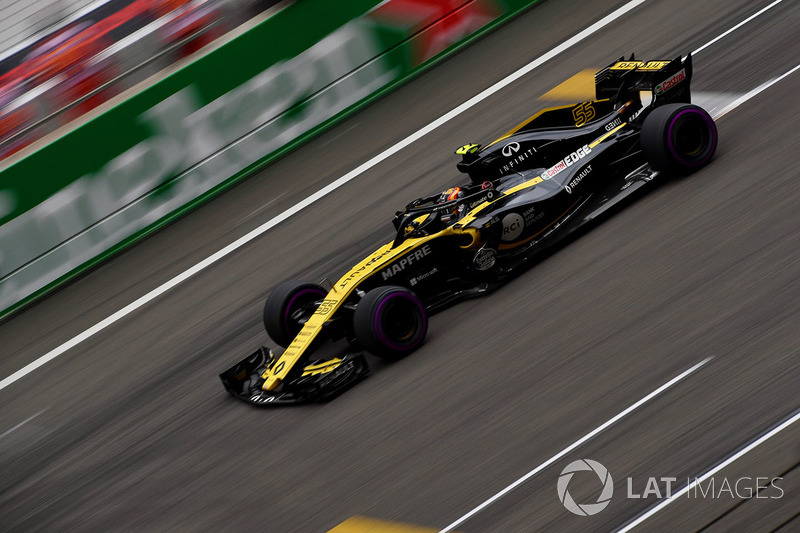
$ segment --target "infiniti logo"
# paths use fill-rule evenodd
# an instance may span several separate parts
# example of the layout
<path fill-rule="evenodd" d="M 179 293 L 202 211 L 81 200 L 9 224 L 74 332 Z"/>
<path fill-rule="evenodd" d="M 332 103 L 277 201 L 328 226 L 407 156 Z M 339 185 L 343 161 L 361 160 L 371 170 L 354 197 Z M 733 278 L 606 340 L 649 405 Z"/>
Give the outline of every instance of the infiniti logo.
<path fill-rule="evenodd" d="M 518 142 L 511 142 L 503 147 L 502 154 L 507 157 L 512 157 L 512 155 L 520 150 L 520 146 Z"/>

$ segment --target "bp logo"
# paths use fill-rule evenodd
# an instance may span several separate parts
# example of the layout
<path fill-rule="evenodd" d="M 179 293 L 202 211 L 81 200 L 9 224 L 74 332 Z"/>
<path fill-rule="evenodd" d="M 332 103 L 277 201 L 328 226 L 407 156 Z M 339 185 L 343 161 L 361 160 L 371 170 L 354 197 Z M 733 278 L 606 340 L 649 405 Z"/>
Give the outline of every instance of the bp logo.
<path fill-rule="evenodd" d="M 557 487 L 558 496 L 565 508 L 576 515 L 585 516 L 595 515 L 601 511 L 608 505 L 613 494 L 613 480 L 607 469 L 603 465 L 596 461 L 588 459 L 582 459 L 573 462 L 566 466 L 559 476 Z M 579 504 L 574 501 L 568 490 L 568 486 L 575 472 L 580 471 L 593 471 L 598 477 L 603 486 L 602 491 L 596 503 Z"/>

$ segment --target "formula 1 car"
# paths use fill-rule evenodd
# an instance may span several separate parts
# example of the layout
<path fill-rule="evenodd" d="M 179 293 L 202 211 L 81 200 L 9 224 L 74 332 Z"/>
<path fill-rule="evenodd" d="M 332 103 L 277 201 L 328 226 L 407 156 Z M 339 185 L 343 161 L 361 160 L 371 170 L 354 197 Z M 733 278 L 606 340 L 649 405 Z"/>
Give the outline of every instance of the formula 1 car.
<path fill-rule="evenodd" d="M 405 357 L 424 342 L 431 313 L 458 300 L 492 290 L 522 268 L 532 258 L 637 193 L 644 192 L 666 175 L 689 173 L 709 163 L 715 152 L 718 139 L 715 123 L 705 110 L 690 104 L 691 56 L 663 61 L 636 61 L 633 56 L 613 62 L 595 75 L 596 100 L 543 110 L 488 145 L 467 144 L 455 152 L 463 157 L 456 168 L 468 176 L 461 185 L 412 202 L 394 216 L 395 237 L 359 263 L 328 289 L 316 284 L 291 281 L 281 284 L 270 293 L 264 308 L 264 324 L 271 339 L 286 349 L 279 355 L 264 347 L 220 375 L 226 389 L 234 396 L 256 405 L 266 405 L 329 400 L 365 377 L 369 370 L 361 349 L 390 360 Z M 349 340 L 357 351 L 338 356 L 315 356 L 326 341 Z"/>

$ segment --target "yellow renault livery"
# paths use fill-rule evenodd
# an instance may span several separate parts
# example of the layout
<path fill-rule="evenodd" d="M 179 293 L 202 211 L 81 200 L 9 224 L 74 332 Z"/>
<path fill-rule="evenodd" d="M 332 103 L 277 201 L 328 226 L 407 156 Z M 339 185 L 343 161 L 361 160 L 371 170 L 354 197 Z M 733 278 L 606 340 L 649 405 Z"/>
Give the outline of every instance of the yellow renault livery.
<path fill-rule="evenodd" d="M 541 111 L 489 145 L 466 144 L 455 152 L 462 157 L 456 168 L 465 176 L 450 188 L 413 201 L 394 216 L 395 237 L 353 267 L 341 279 L 327 286 L 291 280 L 273 289 L 264 307 L 264 323 L 270 338 L 284 350 L 277 353 L 264 347 L 220 375 L 226 389 L 238 398 L 259 406 L 329 400 L 369 374 L 365 351 L 388 360 L 404 357 L 423 345 L 431 313 L 461 299 L 476 296 L 502 284 L 541 253 L 621 203 L 653 187 L 670 175 L 690 172 L 710 162 L 717 147 L 717 129 L 706 111 L 690 103 L 691 56 L 663 61 L 640 61 L 622 58 L 595 74 L 596 100 Z M 644 90 L 649 102 L 644 105 L 641 95 Z"/>

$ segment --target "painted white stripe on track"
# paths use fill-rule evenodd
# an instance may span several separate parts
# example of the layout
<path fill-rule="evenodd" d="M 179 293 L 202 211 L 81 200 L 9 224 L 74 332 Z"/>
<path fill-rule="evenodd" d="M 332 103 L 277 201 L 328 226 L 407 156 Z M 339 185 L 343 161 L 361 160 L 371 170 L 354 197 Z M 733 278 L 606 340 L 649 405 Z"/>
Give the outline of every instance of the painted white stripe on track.
<path fill-rule="evenodd" d="M 756 88 L 741 96 L 722 109 L 714 115 L 715 119 L 723 116 L 757 95 L 771 87 L 797 71 L 800 70 L 800 63 L 793 68 L 781 75 L 769 81 L 764 83 Z"/>
<path fill-rule="evenodd" d="M 11 428 L 0 434 L 0 439 L 4 438 L 4 437 L 23 426 L 25 424 L 37 417 L 43 413 L 47 410 L 47 407 L 24 420 Z"/>
<path fill-rule="evenodd" d="M 546 62 L 572 47 L 642 4 L 648 0 L 632 0 L 559 45 L 427 125 L 285 211 L 153 290 L 7 377 L 0 381 L 0 391 L 44 365 L 128 315 L 200 272 L 335 190 L 359 176 L 426 135 L 448 122 L 537 68 Z"/>
<path fill-rule="evenodd" d="M 711 361 L 714 357 L 709 357 L 685 371 L 619 413 L 551 457 L 511 484 L 440 531 L 440 533 L 449 533 L 478 513 L 515 489 L 540 472 L 604 431 L 644 405 L 688 377 Z"/>
<path fill-rule="evenodd" d="M 692 55 L 695 55 L 732 33 L 751 21 L 784 1 L 785 0 L 775 0 L 775 1 L 763 8 L 726 31 L 692 52 Z"/>
<path fill-rule="evenodd" d="M 710 470 L 694 481 L 688 484 L 682 489 L 663 500 L 655 506 L 621 528 L 616 531 L 619 533 L 626 533 L 642 523 L 669 505 L 674 501 L 690 491 L 692 488 L 705 481 L 740 458 L 800 420 L 800 412 L 792 416 L 787 420 L 777 426 L 751 443 L 724 460 Z"/>

